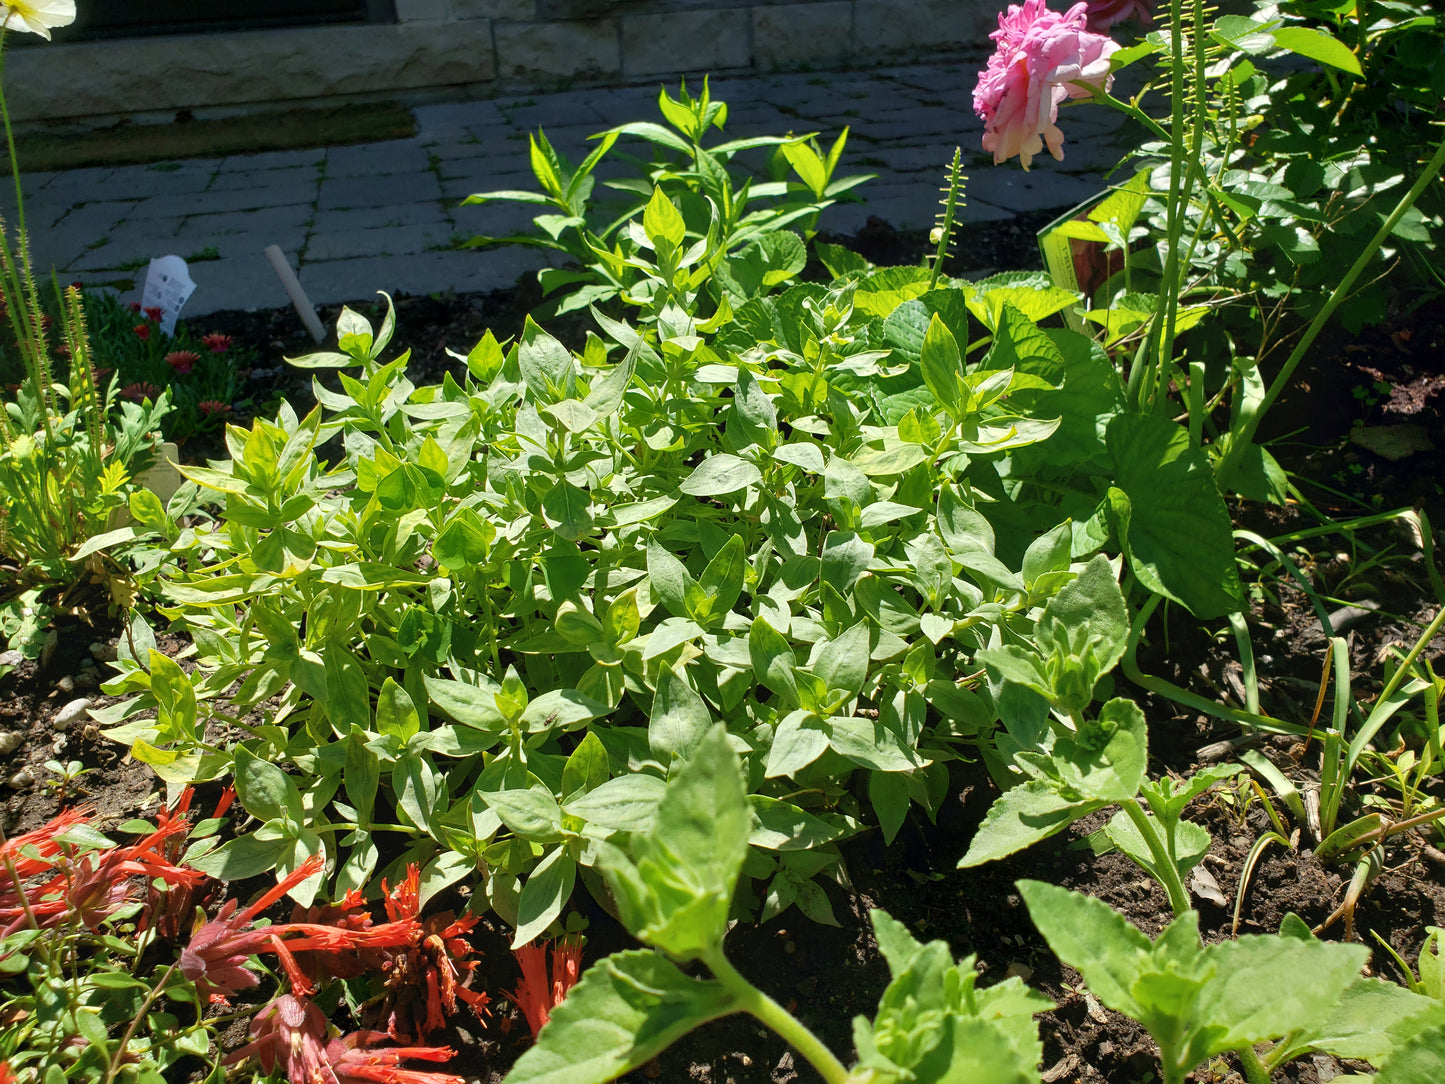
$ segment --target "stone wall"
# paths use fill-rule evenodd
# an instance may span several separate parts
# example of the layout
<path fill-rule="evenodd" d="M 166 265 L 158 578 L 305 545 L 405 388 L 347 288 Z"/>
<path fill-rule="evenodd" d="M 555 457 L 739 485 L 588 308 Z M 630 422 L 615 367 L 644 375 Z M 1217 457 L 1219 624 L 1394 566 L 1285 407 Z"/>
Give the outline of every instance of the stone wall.
<path fill-rule="evenodd" d="M 526 86 L 554 87 L 562 82 L 617 83 L 682 74 L 798 68 L 835 68 L 929 57 L 966 47 L 983 48 L 1003 0 L 395 0 L 398 22 L 388 25 L 354 25 L 67 43 L 62 30 L 49 46 L 12 50 L 7 58 L 6 87 L 13 116 L 20 121 L 96 120 L 137 114 L 301 104 L 352 97 L 475 97 Z"/>

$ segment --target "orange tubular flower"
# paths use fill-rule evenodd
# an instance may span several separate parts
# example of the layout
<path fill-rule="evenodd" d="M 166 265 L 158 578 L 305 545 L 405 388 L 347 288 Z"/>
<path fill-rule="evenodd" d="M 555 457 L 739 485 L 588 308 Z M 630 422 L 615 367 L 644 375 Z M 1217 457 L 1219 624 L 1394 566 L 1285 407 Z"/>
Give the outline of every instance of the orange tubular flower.
<path fill-rule="evenodd" d="M 468 986 L 480 960 L 469 958 L 475 950 L 465 936 L 479 921 L 474 915 L 457 918 L 449 911 L 419 921 L 419 867 L 409 864 L 406 878 L 391 890 L 383 879 L 384 903 L 391 922 L 373 928 L 372 932 L 403 924 L 412 932 L 408 945 L 389 952 L 380 967 L 386 974 L 387 1030 L 394 1040 L 415 1034 L 423 1038 L 446 1025 L 447 1016 L 456 1012 L 459 999 L 480 1016 L 491 999 Z"/>
<path fill-rule="evenodd" d="M 551 981 L 548 980 L 544 946 L 533 942 L 513 951 L 522 971 L 522 980 L 509 996 L 522 1012 L 535 1039 L 556 1007 L 580 977 L 582 944 L 578 939 L 566 938 L 553 946 L 551 952 Z"/>

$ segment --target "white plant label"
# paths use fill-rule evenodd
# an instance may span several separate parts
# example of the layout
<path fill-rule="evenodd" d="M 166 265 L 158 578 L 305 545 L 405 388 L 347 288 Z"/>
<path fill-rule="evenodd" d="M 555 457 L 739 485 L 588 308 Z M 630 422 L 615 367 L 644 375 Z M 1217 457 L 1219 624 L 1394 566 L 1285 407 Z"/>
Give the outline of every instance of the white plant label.
<path fill-rule="evenodd" d="M 162 311 L 159 328 L 166 335 L 173 335 L 177 319 L 182 308 L 195 289 L 195 284 L 189 275 L 186 261 L 179 256 L 169 255 L 164 257 L 152 259 L 147 274 L 141 302 L 143 308 L 156 308 Z"/>

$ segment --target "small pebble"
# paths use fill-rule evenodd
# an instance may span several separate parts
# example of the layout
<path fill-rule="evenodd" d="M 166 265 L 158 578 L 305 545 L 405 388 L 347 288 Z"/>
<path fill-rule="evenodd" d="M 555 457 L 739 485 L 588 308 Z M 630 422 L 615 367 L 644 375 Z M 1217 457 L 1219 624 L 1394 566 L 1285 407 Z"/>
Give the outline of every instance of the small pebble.
<path fill-rule="evenodd" d="M 27 788 L 33 785 L 35 781 L 34 773 L 28 768 L 24 768 L 13 774 L 7 781 L 9 787 L 16 790 Z"/>
<path fill-rule="evenodd" d="M 74 679 L 68 676 L 63 676 L 58 680 L 56 685 L 57 691 L 64 693 L 72 693 L 75 689 L 75 683 Z"/>
<path fill-rule="evenodd" d="M 90 706 L 90 698 L 82 697 L 68 702 L 57 712 L 52 721 L 52 728 L 58 731 L 63 731 L 85 718 L 86 709 Z"/>
<path fill-rule="evenodd" d="M 23 660 L 23 656 L 21 652 L 17 650 L 8 650 L 0 653 L 0 666 L 18 666 Z"/>
<path fill-rule="evenodd" d="M 89 652 L 96 661 L 103 662 L 115 661 L 118 657 L 118 651 L 115 645 L 96 640 L 89 647 Z"/>
<path fill-rule="evenodd" d="M 99 680 L 93 672 L 83 671 L 74 677 L 73 684 L 75 688 L 84 689 L 93 689 L 98 686 Z"/>
<path fill-rule="evenodd" d="M 84 671 L 92 670 L 96 669 L 96 664 L 94 660 L 90 658 L 83 658 L 79 664 L 80 668 Z"/>
<path fill-rule="evenodd" d="M 17 731 L 5 731 L 0 733 L 0 755 L 7 755 L 15 751 L 24 741 L 24 735 Z"/>

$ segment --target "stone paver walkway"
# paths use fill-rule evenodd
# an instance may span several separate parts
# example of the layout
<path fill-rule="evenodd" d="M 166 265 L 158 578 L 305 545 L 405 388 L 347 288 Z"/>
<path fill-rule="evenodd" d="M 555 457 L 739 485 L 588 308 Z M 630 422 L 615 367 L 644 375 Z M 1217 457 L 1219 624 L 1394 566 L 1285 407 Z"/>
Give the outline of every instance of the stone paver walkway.
<path fill-rule="evenodd" d="M 519 204 L 459 205 L 471 192 L 537 187 L 528 167 L 526 133 L 540 127 L 573 163 L 586 156 L 589 136 L 624 121 L 659 120 L 656 84 L 415 107 L 416 136 L 379 143 L 23 175 L 28 223 L 38 267 L 55 266 L 62 280 L 138 289 L 150 258 L 174 253 L 188 259 L 197 288 L 183 314 L 186 318 L 218 310 L 270 308 L 290 304 L 263 251 L 274 243 L 286 253 L 315 305 L 370 299 L 378 289 L 414 294 L 506 288 L 542 261 L 537 250 L 514 246 L 475 251 L 456 247 L 474 234 L 500 235 L 526 228 L 536 210 Z M 1027 174 L 1014 163 L 995 168 L 980 151 L 981 126 L 970 106 L 977 65 L 962 62 L 816 74 L 713 79 L 712 94 L 730 104 L 728 124 L 713 140 L 817 130 L 829 145 L 845 124 L 852 130 L 839 174 L 876 173 L 859 191 L 865 202 L 836 204 L 822 215 L 821 228 L 851 234 L 873 214 L 900 229 L 927 228 L 934 221 L 944 164 L 960 144 L 970 179 L 963 222 L 1005 219 L 1021 212 L 1068 208 L 1101 190 L 1100 169 L 1119 160 L 1116 114 L 1091 106 L 1068 112 L 1064 163 L 1041 157 Z M 646 153 L 645 143 L 623 139 L 615 149 Z M 13 224 L 12 194 L 0 197 L 0 212 Z"/>

